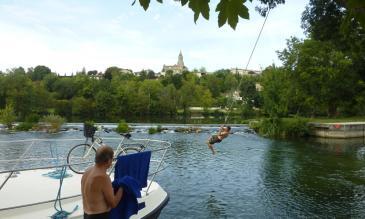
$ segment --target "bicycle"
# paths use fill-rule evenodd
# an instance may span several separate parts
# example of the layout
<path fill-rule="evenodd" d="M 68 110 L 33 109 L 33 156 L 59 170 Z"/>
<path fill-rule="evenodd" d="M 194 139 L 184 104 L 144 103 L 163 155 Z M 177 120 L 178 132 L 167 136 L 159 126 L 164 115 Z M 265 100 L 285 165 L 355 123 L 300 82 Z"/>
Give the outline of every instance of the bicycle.
<path fill-rule="evenodd" d="M 103 145 L 103 139 L 99 136 L 95 137 L 93 132 L 92 136 L 92 144 L 85 143 L 76 145 L 69 150 L 67 157 L 67 163 L 70 169 L 74 172 L 78 174 L 83 174 L 90 165 L 90 163 L 93 163 L 95 158 L 97 148 Z M 132 153 L 137 153 L 142 151 L 145 149 L 145 145 L 141 144 L 125 144 L 123 140 L 128 139 L 132 136 L 129 134 L 120 134 L 122 138 L 113 154 L 118 155 L 113 158 L 114 161 L 119 155 L 126 155 Z M 102 130 L 109 133 L 106 129 Z"/>

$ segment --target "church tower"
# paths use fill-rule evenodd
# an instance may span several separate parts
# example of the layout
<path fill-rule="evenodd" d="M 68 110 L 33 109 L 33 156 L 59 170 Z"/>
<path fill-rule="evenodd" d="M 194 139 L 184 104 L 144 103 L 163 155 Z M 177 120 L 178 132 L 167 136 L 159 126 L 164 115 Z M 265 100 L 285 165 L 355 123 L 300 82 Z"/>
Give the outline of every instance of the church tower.
<path fill-rule="evenodd" d="M 180 51 L 178 58 L 177 66 L 178 66 L 182 68 L 184 67 L 183 56 L 181 50 Z"/>

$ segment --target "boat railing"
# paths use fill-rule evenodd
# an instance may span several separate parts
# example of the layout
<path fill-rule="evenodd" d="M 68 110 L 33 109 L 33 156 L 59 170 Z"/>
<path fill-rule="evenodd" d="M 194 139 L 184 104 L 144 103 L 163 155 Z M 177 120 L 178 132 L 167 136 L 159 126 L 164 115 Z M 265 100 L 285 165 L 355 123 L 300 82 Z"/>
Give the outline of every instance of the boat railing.
<path fill-rule="evenodd" d="M 83 162 L 68 164 L 66 161 L 66 156 L 60 156 L 61 153 L 52 151 L 52 143 L 56 148 L 59 147 L 63 150 L 57 149 L 63 154 L 67 154 L 68 150 L 78 143 L 85 143 L 85 138 L 74 138 L 72 139 L 30 139 L 6 141 L 0 141 L 0 168 L 0 174 L 8 174 L 0 185 L 0 190 L 2 189 L 11 177 L 15 174 L 25 171 L 44 169 L 50 169 L 68 167 L 71 165 L 92 165 L 94 161 Z M 167 150 L 171 147 L 171 143 L 167 141 L 154 139 L 146 139 L 130 138 L 126 144 L 131 144 L 136 143 L 144 145 L 144 148 L 152 152 L 149 175 L 148 174 L 149 182 L 146 191 L 146 195 L 148 195 L 151 186 L 157 174 L 166 169 L 167 165 L 165 161 Z M 17 152 L 18 158 L 13 159 L 8 158 L 11 150 L 1 149 L 5 145 L 6 149 L 10 147 L 13 149 L 17 146 L 22 147 L 22 152 Z M 117 142 L 121 140 L 121 138 L 103 138 L 104 142 L 112 146 L 117 144 L 112 142 Z M 39 157 L 42 155 L 49 153 L 50 157 Z M 38 165 L 32 165 L 31 162 L 38 162 Z M 46 152 L 47 146 L 50 151 Z M 113 171 L 112 167 L 109 171 Z M 35 150 L 36 149 L 35 153 L 31 153 Z M 3 169 L 5 165 L 7 168 Z M 5 152 L 6 154 L 1 154 Z"/>

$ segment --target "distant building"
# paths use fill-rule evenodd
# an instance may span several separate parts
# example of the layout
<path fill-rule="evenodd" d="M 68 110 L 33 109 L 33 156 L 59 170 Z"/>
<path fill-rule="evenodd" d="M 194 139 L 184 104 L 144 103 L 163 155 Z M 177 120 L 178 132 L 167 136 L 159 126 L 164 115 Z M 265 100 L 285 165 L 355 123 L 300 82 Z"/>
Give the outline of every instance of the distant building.
<path fill-rule="evenodd" d="M 130 69 L 128 69 L 120 68 L 120 73 L 129 74 L 133 74 L 133 71 Z"/>
<path fill-rule="evenodd" d="M 226 94 L 225 97 L 230 98 L 231 98 L 235 101 L 242 101 L 243 99 L 240 95 L 239 91 L 238 90 L 234 91 L 234 92 L 230 94 Z"/>
<path fill-rule="evenodd" d="M 235 68 L 231 68 L 230 71 L 232 74 L 247 75 L 256 76 L 261 74 L 261 71 L 255 70 L 243 69 Z"/>
<path fill-rule="evenodd" d="M 173 65 L 163 65 L 163 68 L 161 72 L 161 75 L 165 75 L 167 71 L 172 71 L 174 75 L 175 74 L 178 74 L 188 70 L 186 66 L 184 64 L 182 52 L 180 51 L 178 58 L 178 60 L 177 64 Z"/>

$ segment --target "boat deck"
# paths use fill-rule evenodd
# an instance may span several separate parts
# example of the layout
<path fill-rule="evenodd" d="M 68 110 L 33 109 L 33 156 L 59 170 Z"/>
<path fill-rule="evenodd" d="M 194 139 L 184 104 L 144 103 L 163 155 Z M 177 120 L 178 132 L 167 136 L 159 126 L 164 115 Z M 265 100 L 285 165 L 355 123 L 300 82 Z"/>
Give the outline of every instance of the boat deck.
<path fill-rule="evenodd" d="M 0 191 L 0 218 L 50 218 L 56 211 L 54 208 L 54 204 L 59 187 L 59 179 L 55 179 L 44 175 L 54 170 L 46 169 L 37 170 L 25 171 L 10 178 L 4 187 Z M 66 172 L 72 176 L 64 178 L 61 192 L 62 204 L 63 210 L 70 212 L 78 205 L 78 209 L 69 216 L 69 218 L 83 218 L 83 212 L 81 194 L 81 174 L 76 174 L 69 170 Z M 154 210 L 166 204 L 168 200 L 168 195 L 157 183 L 153 182 L 152 183 L 147 196 L 146 191 L 147 187 L 142 189 L 142 197 L 137 201 L 146 203 L 146 207 L 140 210 L 137 215 L 132 216 L 131 218 L 142 218 L 150 214 Z M 0 174 L 0 181 L 3 181 L 9 175 L 8 174 Z"/>

